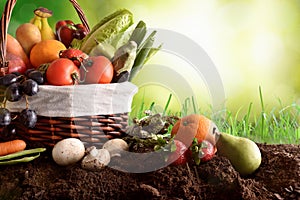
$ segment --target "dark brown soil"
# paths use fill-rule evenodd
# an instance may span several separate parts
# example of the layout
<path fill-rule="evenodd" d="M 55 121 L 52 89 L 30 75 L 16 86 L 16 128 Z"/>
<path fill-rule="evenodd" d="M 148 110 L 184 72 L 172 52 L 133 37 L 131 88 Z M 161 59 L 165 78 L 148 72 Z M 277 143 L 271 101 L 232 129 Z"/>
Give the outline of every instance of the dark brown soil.
<path fill-rule="evenodd" d="M 300 199 L 300 145 L 271 145 L 259 144 L 263 157 L 262 164 L 258 171 L 249 177 L 241 177 L 234 169 L 230 163 L 226 158 L 216 155 L 212 160 L 206 163 L 202 163 L 198 166 L 190 164 L 182 166 L 167 166 L 151 172 L 143 173 L 128 173 L 117 170 L 111 167 L 105 167 L 102 171 L 93 172 L 82 169 L 79 164 L 67 167 L 61 167 L 55 164 L 49 153 L 45 153 L 39 158 L 30 163 L 11 166 L 0 166 L 0 199 L 41 199 L 45 200 L 50 199 L 81 199 L 166 199 L 170 200 L 181 199 L 195 200 L 202 199 L 278 199 Z"/>

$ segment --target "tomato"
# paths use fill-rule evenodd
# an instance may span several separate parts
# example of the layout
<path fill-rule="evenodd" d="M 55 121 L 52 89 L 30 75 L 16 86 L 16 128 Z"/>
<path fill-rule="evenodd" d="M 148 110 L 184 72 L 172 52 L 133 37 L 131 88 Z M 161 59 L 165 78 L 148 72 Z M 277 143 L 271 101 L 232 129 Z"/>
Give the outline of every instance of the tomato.
<path fill-rule="evenodd" d="M 96 56 L 94 57 L 90 57 L 84 60 L 83 63 L 83 67 L 80 68 L 80 71 L 82 79 L 84 79 L 84 83 L 91 84 L 101 83 L 100 84 L 110 83 L 113 77 L 114 71 L 113 66 L 110 60 L 104 56 Z"/>
<path fill-rule="evenodd" d="M 71 85 L 76 83 L 79 79 L 80 73 L 78 67 L 70 60 L 66 58 L 61 58 L 54 60 L 48 67 L 46 73 L 46 78 L 48 83 L 52 85 L 58 85 L 56 86 L 67 85 Z"/>

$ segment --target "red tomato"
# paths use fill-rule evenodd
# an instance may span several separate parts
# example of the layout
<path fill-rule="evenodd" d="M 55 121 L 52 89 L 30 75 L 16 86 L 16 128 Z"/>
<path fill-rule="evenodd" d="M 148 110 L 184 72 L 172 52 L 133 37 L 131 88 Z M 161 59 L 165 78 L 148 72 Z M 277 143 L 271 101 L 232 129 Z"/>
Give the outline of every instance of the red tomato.
<path fill-rule="evenodd" d="M 113 77 L 113 75 L 114 71 L 113 66 L 110 60 L 104 56 L 97 56 L 93 57 L 90 57 L 84 60 L 83 63 L 85 69 L 81 66 L 80 71 L 82 79 L 84 79 L 84 83 L 91 84 L 99 83 L 101 84 L 110 83 Z"/>
<path fill-rule="evenodd" d="M 66 58 L 61 58 L 54 60 L 48 67 L 47 71 L 46 72 L 46 78 L 48 83 L 52 85 L 56 85 L 58 86 L 65 85 L 70 85 L 74 84 L 78 81 L 80 77 L 78 76 L 80 75 L 78 67 L 70 60 Z"/>

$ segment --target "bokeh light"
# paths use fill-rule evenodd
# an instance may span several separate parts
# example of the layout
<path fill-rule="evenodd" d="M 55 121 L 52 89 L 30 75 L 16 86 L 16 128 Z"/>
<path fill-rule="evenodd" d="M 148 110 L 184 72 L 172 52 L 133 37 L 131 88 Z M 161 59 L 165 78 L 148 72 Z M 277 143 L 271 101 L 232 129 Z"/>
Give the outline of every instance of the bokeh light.
<path fill-rule="evenodd" d="M 104 16 L 120 8 L 126 8 L 132 11 L 136 21 L 143 19 L 149 27 L 168 29 L 181 33 L 192 39 L 202 47 L 213 61 L 218 69 L 224 85 L 226 97 L 226 107 L 233 111 L 242 108 L 246 113 L 248 105 L 252 102 L 256 111 L 260 111 L 258 90 L 261 85 L 267 108 L 272 109 L 277 106 L 279 98 L 284 105 L 296 102 L 300 95 L 300 81 L 298 77 L 300 72 L 300 0 L 291 0 L 287 1 L 277 0 L 192 0 L 183 1 L 171 0 L 160 1 L 156 0 L 150 1 L 124 0 L 77 0 L 85 11 L 91 26 L 95 25 Z M 29 0 L 27 1 L 18 1 L 16 9 L 22 10 L 22 12 L 13 12 L 13 22 L 9 30 L 12 34 L 18 24 L 28 21 L 31 17 L 33 5 L 49 7 L 55 11 L 55 15 L 50 21 L 53 25 L 56 20 L 70 18 L 78 21 L 76 14 L 67 1 L 61 1 Z M 207 106 L 209 102 L 209 97 L 201 80 L 192 77 L 189 81 L 194 81 L 191 85 L 204 87 L 196 95 L 199 105 Z M 160 51 L 149 63 L 168 63 L 177 65 Z M 152 96 L 163 96 L 167 99 L 170 91 L 152 90 Z M 140 76 L 154 76 L 148 71 L 141 71 Z M 174 66 L 178 71 L 185 63 L 180 63 L 181 66 Z M 149 97 L 146 101 L 152 102 L 154 98 Z M 181 104 L 175 99 L 174 105 Z M 5 1 L 0 0 L 2 8 Z M 138 85 L 140 77 L 139 77 L 135 80 Z M 146 92 L 142 88 L 141 93 Z"/>

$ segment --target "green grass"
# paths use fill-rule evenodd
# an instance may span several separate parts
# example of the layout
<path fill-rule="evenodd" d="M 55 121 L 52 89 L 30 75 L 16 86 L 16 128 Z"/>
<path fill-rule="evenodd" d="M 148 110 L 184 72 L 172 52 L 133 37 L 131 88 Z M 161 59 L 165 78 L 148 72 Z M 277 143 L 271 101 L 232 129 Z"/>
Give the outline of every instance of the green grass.
<path fill-rule="evenodd" d="M 186 99 L 182 106 L 182 111 L 179 113 L 172 113 L 172 111 L 167 109 L 172 97 L 171 93 L 165 105 L 163 114 L 168 115 L 184 116 L 192 113 L 203 114 L 215 122 L 221 132 L 226 132 L 238 136 L 246 137 L 258 143 L 277 144 L 300 144 L 300 129 L 299 125 L 300 119 L 300 105 L 295 103 L 293 104 L 284 106 L 280 104 L 280 108 L 274 108 L 270 111 L 266 111 L 263 99 L 261 88 L 259 88 L 260 100 L 260 106 L 261 112 L 258 114 L 253 114 L 253 103 L 249 104 L 246 114 L 242 114 L 238 111 L 234 113 L 225 108 L 225 109 L 215 112 L 203 112 L 198 108 L 197 108 L 193 97 Z M 144 116 L 144 110 L 153 110 L 155 103 L 154 101 L 147 109 L 144 104 L 140 107 L 139 112 L 135 117 L 140 118 Z"/>
<path fill-rule="evenodd" d="M 239 112 L 233 113 L 227 110 L 223 112 L 225 112 L 225 117 L 215 116 L 211 118 L 217 125 L 222 132 L 229 133 L 233 135 L 246 137 L 251 139 L 256 142 L 262 143 L 275 144 L 300 144 L 300 138 L 299 117 L 300 109 L 299 105 L 293 104 L 285 107 L 277 111 L 274 109 L 268 112 L 262 110 L 260 114 L 253 116 L 251 114 L 252 104 L 250 104 L 246 115 L 242 116 L 239 115 Z"/>
<path fill-rule="evenodd" d="M 260 114 L 252 114 L 253 104 L 251 103 L 249 104 L 247 113 L 243 116 L 240 116 L 239 112 L 233 113 L 228 110 L 225 110 L 225 114 L 222 114 L 226 117 L 220 117 L 221 115 L 216 115 L 212 118 L 215 122 L 221 131 L 229 133 L 233 135 L 246 137 L 260 143 L 277 144 L 300 144 L 300 129 L 299 125 L 300 119 L 300 106 L 294 103 L 286 106 L 280 105 L 280 109 L 276 108 L 271 109 L 270 111 L 266 111 L 263 99 L 261 88 L 259 88 L 261 110 Z"/>

